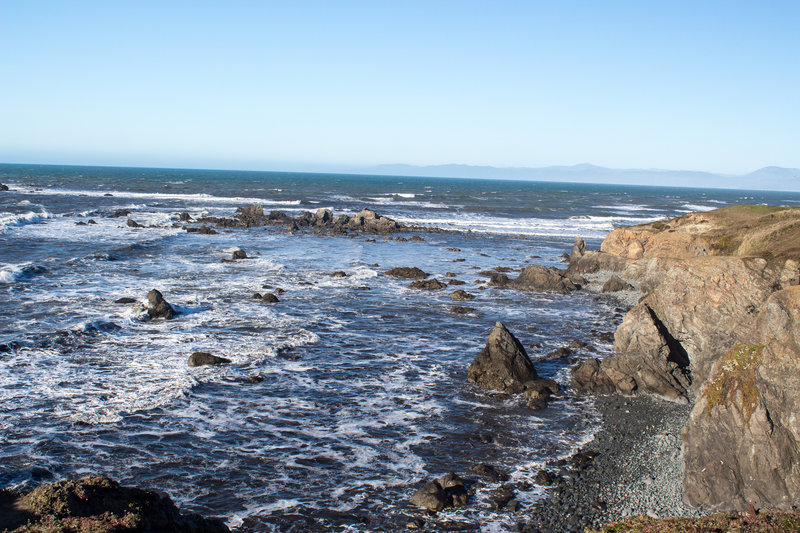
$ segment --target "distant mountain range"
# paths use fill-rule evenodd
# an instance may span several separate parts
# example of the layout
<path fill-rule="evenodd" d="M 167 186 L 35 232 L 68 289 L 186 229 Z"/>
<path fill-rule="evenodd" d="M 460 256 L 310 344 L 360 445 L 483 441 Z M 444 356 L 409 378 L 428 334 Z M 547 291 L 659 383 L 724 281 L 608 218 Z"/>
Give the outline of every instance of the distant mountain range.
<path fill-rule="evenodd" d="M 419 166 L 400 164 L 383 164 L 358 171 L 384 175 L 467 178 L 491 178 L 523 180 L 663 186 L 688 187 L 701 187 L 735 189 L 800 191 L 800 168 L 766 167 L 744 175 L 728 175 L 694 171 L 631 169 L 612 169 L 589 164 L 581 164 L 570 166 L 554 166 L 537 168 L 477 166 L 454 164 L 427 166 Z"/>

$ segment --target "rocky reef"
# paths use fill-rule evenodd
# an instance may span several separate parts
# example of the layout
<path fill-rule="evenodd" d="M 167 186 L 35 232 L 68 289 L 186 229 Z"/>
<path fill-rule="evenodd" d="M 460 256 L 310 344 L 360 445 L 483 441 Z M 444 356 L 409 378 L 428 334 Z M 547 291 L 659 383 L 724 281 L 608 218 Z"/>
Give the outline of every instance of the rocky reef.
<path fill-rule="evenodd" d="M 111 479 L 99 476 L 89 476 L 74 480 L 65 480 L 42 486 L 26 494 L 18 494 L 8 490 L 0 491 L 0 530 L 16 533 L 35 532 L 80 532 L 91 533 L 130 532 L 157 533 L 168 531 L 178 531 L 190 533 L 221 533 L 230 531 L 222 521 L 181 512 L 169 497 L 152 492 L 123 486 Z"/>
<path fill-rule="evenodd" d="M 800 502 L 800 426 L 796 415 L 800 407 L 800 208 L 757 206 L 734 206 L 704 213 L 693 213 L 671 220 L 613 230 L 603 242 L 600 251 L 589 251 L 578 241 L 570 257 L 569 274 L 610 273 L 641 292 L 641 299 L 627 314 L 614 335 L 614 356 L 602 360 L 586 359 L 573 369 L 573 387 L 582 392 L 635 394 L 648 393 L 692 405 L 689 420 L 683 432 L 684 486 L 686 499 L 691 504 L 717 510 L 745 510 L 750 506 L 789 510 Z"/>

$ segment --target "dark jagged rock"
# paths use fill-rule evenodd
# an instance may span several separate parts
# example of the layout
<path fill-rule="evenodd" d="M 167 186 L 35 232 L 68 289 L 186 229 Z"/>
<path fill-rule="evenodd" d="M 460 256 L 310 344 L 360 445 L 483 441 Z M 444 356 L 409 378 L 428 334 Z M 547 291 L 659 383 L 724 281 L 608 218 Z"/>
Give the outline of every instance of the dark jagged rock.
<path fill-rule="evenodd" d="M 142 228 L 145 227 L 141 224 L 132 219 L 128 219 L 126 223 L 128 227 L 135 228 Z"/>
<path fill-rule="evenodd" d="M 605 282 L 601 290 L 602 293 L 607 293 L 631 290 L 635 289 L 633 286 L 622 279 L 618 275 L 614 274 Z"/>
<path fill-rule="evenodd" d="M 185 230 L 189 233 L 197 233 L 203 235 L 214 235 L 218 233 L 217 231 L 213 229 L 206 225 L 203 225 L 198 227 L 186 227 Z"/>
<path fill-rule="evenodd" d="M 230 362 L 230 359 L 217 356 L 207 352 L 193 352 L 188 359 L 188 364 L 190 367 L 194 367 L 210 365 L 219 365 Z"/>
<path fill-rule="evenodd" d="M 239 249 L 232 252 L 232 260 L 242 260 L 247 258 L 248 257 L 246 251 L 241 249 Z"/>
<path fill-rule="evenodd" d="M 472 312 L 476 311 L 476 309 L 471 307 L 459 306 L 452 306 L 449 310 L 455 314 L 468 314 Z"/>
<path fill-rule="evenodd" d="M 273 293 L 266 293 L 261 296 L 261 301 L 265 303 L 276 303 L 280 302 L 280 301 L 277 296 Z"/>
<path fill-rule="evenodd" d="M 421 280 L 414 281 L 410 283 L 409 288 L 413 289 L 422 290 L 438 290 L 443 289 L 447 287 L 447 285 L 434 278 L 433 279 Z"/>
<path fill-rule="evenodd" d="M 505 327 L 502 323 L 497 322 L 486 343 L 485 347 L 476 357 L 468 369 L 468 380 L 484 387 L 504 392 L 517 393 L 524 391 L 527 382 L 538 380 L 537 373 L 523 346 Z"/>
<path fill-rule="evenodd" d="M 163 318 L 169 320 L 175 317 L 177 313 L 174 309 L 163 297 L 162 293 L 155 289 L 153 289 L 146 295 L 145 304 L 145 309 L 150 319 Z"/>
<path fill-rule="evenodd" d="M 7 185 L 0 183 L 0 191 L 5 192 L 5 191 L 9 191 L 9 187 Z"/>
<path fill-rule="evenodd" d="M 347 276 L 346 272 L 342 271 L 335 271 L 337 272 L 333 272 L 330 276 L 332 278 L 346 278 Z"/>
<path fill-rule="evenodd" d="M 450 298 L 454 300 L 471 300 L 476 297 L 472 294 L 467 292 L 461 289 L 459 289 L 450 294 Z"/>
<path fill-rule="evenodd" d="M 568 260 L 570 265 L 572 265 L 582 258 L 586 251 L 586 245 L 584 240 L 580 237 L 576 237 L 574 245 Z"/>
<path fill-rule="evenodd" d="M 137 302 L 138 301 L 134 298 L 128 297 L 123 297 L 114 301 L 114 303 L 119 304 L 133 304 Z"/>
<path fill-rule="evenodd" d="M 70 532 L 75 531 L 105 533 L 132 531 L 147 533 L 174 531 L 190 533 L 220 533 L 230 531 L 221 520 L 207 519 L 195 514 L 182 514 L 169 497 L 136 488 L 124 487 L 109 478 L 97 476 L 88 476 L 77 480 L 66 480 L 42 486 L 27 494 L 16 494 L 6 491 L 0 499 L 0 530 L 14 532 L 46 531 L 51 532 Z"/>
<path fill-rule="evenodd" d="M 457 279 L 448 279 L 447 284 L 450 286 L 454 286 L 465 285 L 466 283 L 465 281 Z"/>
<path fill-rule="evenodd" d="M 400 278 L 409 279 L 426 279 L 429 275 L 420 269 L 416 267 L 396 267 L 384 272 L 389 276 Z"/>
<path fill-rule="evenodd" d="M 491 482 L 503 482 L 508 480 L 509 476 L 507 473 L 500 471 L 492 465 L 481 462 L 469 467 L 468 470 L 482 478 Z"/>
<path fill-rule="evenodd" d="M 191 215 L 187 212 L 182 212 L 178 215 L 179 217 L 179 221 L 184 222 L 192 221 L 191 220 Z"/>
<path fill-rule="evenodd" d="M 111 213 L 110 218 L 118 218 L 127 217 L 131 212 L 131 210 L 127 209 L 119 209 L 121 210 L 116 210 L 112 215 Z"/>

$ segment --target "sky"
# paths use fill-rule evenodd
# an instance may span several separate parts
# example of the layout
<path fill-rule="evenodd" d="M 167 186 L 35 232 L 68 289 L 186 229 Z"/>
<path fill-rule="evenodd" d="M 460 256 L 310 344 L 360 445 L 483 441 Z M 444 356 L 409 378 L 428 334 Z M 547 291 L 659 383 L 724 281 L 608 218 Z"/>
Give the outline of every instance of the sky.
<path fill-rule="evenodd" d="M 433 165 L 450 163 L 504 167 L 593 164 L 615 168 L 662 168 L 741 174 L 769 165 L 800 168 L 800 1 L 502 1 L 226 1 L 0 1 L 0 162 L 316 171 L 394 163 Z"/>

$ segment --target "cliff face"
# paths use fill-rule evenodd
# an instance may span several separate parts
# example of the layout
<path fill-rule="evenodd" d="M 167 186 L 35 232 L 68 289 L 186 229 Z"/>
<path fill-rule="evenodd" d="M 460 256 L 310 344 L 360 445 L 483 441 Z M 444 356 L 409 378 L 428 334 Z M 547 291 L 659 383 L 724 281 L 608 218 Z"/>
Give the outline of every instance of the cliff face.
<path fill-rule="evenodd" d="M 581 363 L 572 374 L 576 389 L 595 392 L 652 393 L 674 401 L 694 402 L 690 420 L 685 430 L 686 496 L 689 503 L 717 508 L 745 509 L 747 505 L 788 507 L 800 501 L 800 458 L 797 411 L 800 406 L 800 297 L 798 259 L 800 255 L 800 208 L 736 206 L 705 213 L 694 213 L 668 221 L 615 230 L 604 240 L 600 252 L 586 252 L 569 266 L 576 271 L 612 270 L 644 291 L 644 298 L 628 313 L 615 334 L 614 357 Z"/>

